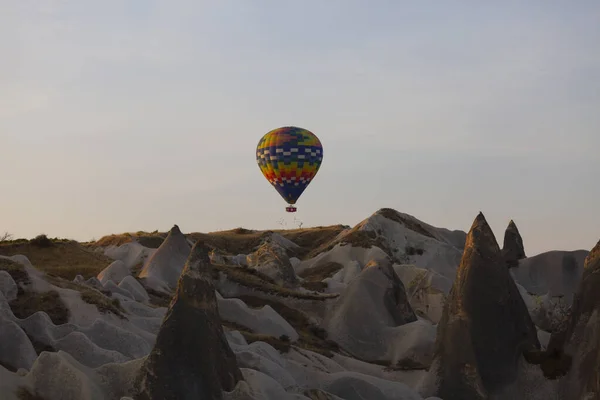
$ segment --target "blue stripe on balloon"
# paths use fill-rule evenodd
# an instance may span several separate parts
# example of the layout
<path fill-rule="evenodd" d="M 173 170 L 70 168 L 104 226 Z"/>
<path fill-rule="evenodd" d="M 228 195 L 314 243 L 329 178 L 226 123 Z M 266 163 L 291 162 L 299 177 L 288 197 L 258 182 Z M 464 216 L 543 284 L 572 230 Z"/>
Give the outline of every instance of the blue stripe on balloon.
<path fill-rule="evenodd" d="M 297 186 L 290 184 L 284 184 L 284 186 L 277 185 L 273 185 L 283 198 L 290 204 L 294 204 L 298 199 L 308 185 L 307 183 L 301 183 Z"/>

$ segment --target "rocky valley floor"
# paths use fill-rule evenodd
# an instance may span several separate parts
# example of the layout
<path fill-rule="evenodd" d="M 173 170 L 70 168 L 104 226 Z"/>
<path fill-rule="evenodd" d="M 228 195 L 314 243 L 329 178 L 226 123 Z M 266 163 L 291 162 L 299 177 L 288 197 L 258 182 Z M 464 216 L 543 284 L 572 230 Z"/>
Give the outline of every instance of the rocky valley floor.
<path fill-rule="evenodd" d="M 469 232 L 441 229 L 391 209 L 380 209 L 355 227 L 335 226 L 276 231 L 236 230 L 210 233 L 182 233 L 176 224 L 169 232 L 118 234 L 87 243 L 41 238 L 0 242 L 0 398 L 4 400 L 173 399 L 277 400 L 295 399 L 332 400 L 465 400 L 478 399 L 569 400 L 600 399 L 600 241 L 593 250 L 552 251 L 528 258 L 516 224 L 509 222 L 501 249 L 482 213 L 476 217 Z"/>

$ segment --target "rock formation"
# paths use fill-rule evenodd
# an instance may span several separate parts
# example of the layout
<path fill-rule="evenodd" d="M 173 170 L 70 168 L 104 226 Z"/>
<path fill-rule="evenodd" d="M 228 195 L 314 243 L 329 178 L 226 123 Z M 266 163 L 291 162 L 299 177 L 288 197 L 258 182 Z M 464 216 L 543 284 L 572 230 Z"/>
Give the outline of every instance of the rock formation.
<path fill-rule="evenodd" d="M 190 245 L 178 226 L 174 225 L 167 237 L 161 245 L 156 251 L 147 261 L 139 275 L 140 278 L 145 278 L 146 285 L 156 290 L 160 290 L 167 291 L 176 287 L 179 278 L 190 252 Z"/>
<path fill-rule="evenodd" d="M 248 266 L 257 269 L 257 270 L 283 284 L 293 285 L 298 281 L 297 277 L 289 259 L 286 248 L 275 240 L 267 238 L 254 253 L 248 255 L 247 260 Z"/>
<path fill-rule="evenodd" d="M 127 267 L 124 262 L 120 260 L 116 260 L 103 270 L 97 275 L 97 279 L 104 285 L 111 279 L 117 285 L 127 276 L 131 275 L 130 271 Z"/>
<path fill-rule="evenodd" d="M 336 342 L 348 352 L 361 359 L 371 361 L 381 361 L 417 364 L 426 367 L 431 360 L 435 333 L 435 329 L 430 323 L 423 321 L 416 322 L 417 318 L 408 301 L 403 283 L 396 274 L 389 258 L 383 261 L 369 263 L 359 275 L 353 279 L 325 318 L 324 326 L 328 333 L 328 337 Z"/>
<path fill-rule="evenodd" d="M 585 250 L 567 251 L 554 250 L 546 252 L 521 260 L 518 267 L 510 269 L 511 274 L 517 283 L 524 287 L 528 292 L 541 296 L 546 294 L 550 297 L 564 297 L 570 306 L 572 300 L 572 296 L 577 289 L 582 275 L 584 262 L 589 252 Z"/>
<path fill-rule="evenodd" d="M 600 390 L 600 240 L 587 257 L 584 264 L 584 269 L 579 288 L 574 297 L 571 315 L 566 325 L 566 329 L 564 333 L 559 332 L 550 339 L 556 349 L 562 347 L 565 354 L 571 363 L 571 367 L 566 377 L 562 382 L 561 389 L 563 397 L 575 400 L 596 399 Z M 561 341 L 565 344 L 561 347 Z"/>
<path fill-rule="evenodd" d="M 441 318 L 446 297 L 452 288 L 453 280 L 441 275 L 434 271 L 416 267 L 413 265 L 406 265 L 394 264 L 394 270 L 406 287 L 406 292 L 411 306 L 417 315 L 421 316 L 430 320 L 436 325 Z"/>
<path fill-rule="evenodd" d="M 431 386 L 426 390 L 446 400 L 458 400 L 485 399 L 516 380 L 518 372 L 518 364 L 524 351 L 540 349 L 536 329 L 516 285 L 505 266 L 499 247 L 484 217 L 480 212 L 469 231 L 463 256 L 457 274 L 438 327 L 433 364 L 430 370 L 428 380 Z"/>
<path fill-rule="evenodd" d="M 341 231 L 339 226 L 285 231 L 280 233 L 242 230 L 189 234 L 202 239 L 196 246 L 174 226 L 165 242 L 154 233 L 126 244 L 129 235 L 113 235 L 70 253 L 56 252 L 21 241 L 0 244 L 0 254 L 24 253 L 33 258 L 35 267 L 25 255 L 0 256 L 0 399 L 94 399 L 349 400 L 472 400 L 600 400 L 600 241 L 594 250 L 552 251 L 526 258 L 517 228 L 510 224 L 502 251 L 481 214 L 467 233 L 438 228 L 395 210 L 382 209 L 351 229 Z M 111 255 L 91 265 L 80 251 Z M 519 267 L 506 268 L 508 257 Z M 132 275 L 145 265 L 142 278 Z"/>
<path fill-rule="evenodd" d="M 391 209 L 382 209 L 360 223 L 343 237 L 342 241 L 358 247 L 367 247 L 376 246 L 385 251 L 398 264 L 412 264 L 435 271 L 453 280 L 462 255 L 465 241 L 466 233 L 461 231 L 450 231 L 446 229 L 437 228 L 425 223 L 410 215 L 401 213 Z"/>
<path fill-rule="evenodd" d="M 223 390 L 232 391 L 238 381 L 243 379 L 235 357 L 226 339 L 219 316 L 216 296 L 210 275 L 209 249 L 202 242 L 198 242 L 193 248 L 179 281 L 176 293 L 170 305 L 156 340 L 155 346 L 141 369 L 137 382 L 138 392 L 135 398 L 152 400 L 165 399 L 221 399 Z"/>
<path fill-rule="evenodd" d="M 518 261 L 526 257 L 522 238 L 516 225 L 513 220 L 511 220 L 505 232 L 502 254 L 508 267 L 510 268 L 518 266 Z"/>

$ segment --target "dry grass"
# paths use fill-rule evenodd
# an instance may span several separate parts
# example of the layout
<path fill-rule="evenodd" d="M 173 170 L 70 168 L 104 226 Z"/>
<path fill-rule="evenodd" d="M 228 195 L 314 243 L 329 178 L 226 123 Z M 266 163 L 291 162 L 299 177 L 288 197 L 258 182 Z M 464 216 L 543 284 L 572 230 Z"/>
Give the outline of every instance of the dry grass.
<path fill-rule="evenodd" d="M 328 288 L 328 284 L 324 282 L 318 281 L 304 281 L 300 283 L 300 284 L 304 289 L 317 292 L 323 292 Z"/>
<path fill-rule="evenodd" d="M 40 293 L 31 291 L 25 291 L 19 294 L 17 298 L 10 303 L 11 310 L 16 317 L 23 319 L 28 317 L 39 311 L 45 312 L 50 318 L 55 325 L 59 325 L 67 323 L 70 316 L 70 312 L 68 308 L 61 298 L 58 292 L 52 290 Z"/>
<path fill-rule="evenodd" d="M 127 243 L 132 242 L 132 235 L 128 233 L 121 234 L 113 234 L 104 236 L 96 241 L 86 243 L 86 245 L 93 246 L 101 247 L 114 246 L 120 246 Z"/>
<path fill-rule="evenodd" d="M 0 270 L 3 270 L 9 273 L 13 279 L 17 284 L 21 284 L 26 285 L 30 284 L 30 278 L 23 265 L 14 261 L 6 259 L 0 259 Z"/>
<path fill-rule="evenodd" d="M 255 232 L 242 228 L 237 228 L 232 230 L 207 233 L 201 233 L 197 232 L 184 235 L 195 242 L 201 239 L 211 246 L 226 254 L 233 255 L 251 253 L 262 241 L 268 231 Z M 144 246 L 152 248 L 158 248 L 162 243 L 167 234 L 158 232 L 137 232 L 135 233 L 128 233 L 108 235 L 94 242 L 90 242 L 88 246 L 103 247 L 111 245 L 118 246 L 131 242 L 134 238 Z"/>
<path fill-rule="evenodd" d="M 333 356 L 333 351 L 339 351 L 339 346 L 334 342 L 327 339 L 326 331 L 310 322 L 309 318 L 302 312 L 277 301 L 248 295 L 237 297 L 246 303 L 249 307 L 256 308 L 261 308 L 266 305 L 269 305 L 291 325 L 296 329 L 300 337 L 297 343 L 298 347 L 317 352 L 328 357 Z M 282 338 L 277 339 L 282 341 Z"/>
<path fill-rule="evenodd" d="M 150 305 L 157 307 L 168 307 L 172 299 L 172 295 L 169 295 L 159 291 L 157 291 L 148 287 L 144 286 L 149 296 L 150 300 Z M 142 283 L 144 282 L 139 282 Z"/>
<path fill-rule="evenodd" d="M 298 274 L 302 278 L 312 282 L 321 281 L 332 276 L 343 268 L 342 264 L 334 262 L 328 262 L 320 266 L 309 268 L 304 270 Z"/>
<path fill-rule="evenodd" d="M 215 248 L 219 251 L 227 255 L 248 254 L 252 253 L 263 241 L 270 231 L 261 231 L 253 232 L 242 228 L 238 228 L 233 230 L 213 232 L 209 233 L 191 233 L 187 235 L 193 241 L 203 240 L 206 244 Z"/>
<path fill-rule="evenodd" d="M 86 303 L 95 305 L 101 313 L 112 313 L 125 320 L 125 311 L 122 307 L 118 299 L 112 299 L 97 291 L 92 289 L 81 291 L 81 299 Z"/>
<path fill-rule="evenodd" d="M 221 320 L 222 325 L 228 329 L 232 331 L 238 330 L 249 344 L 257 341 L 261 341 L 269 344 L 273 347 L 279 351 L 283 353 L 287 353 L 291 349 L 291 345 L 289 341 L 281 338 L 277 338 L 273 336 L 262 334 L 255 333 L 251 329 L 233 321 Z"/>
<path fill-rule="evenodd" d="M 241 227 L 239 227 L 232 230 L 230 231 L 236 234 L 250 234 L 254 232 L 252 230 Z"/>
<path fill-rule="evenodd" d="M 413 278 L 409 283 L 407 289 L 410 292 L 412 292 L 419 288 L 419 286 L 423 286 L 420 284 L 424 283 L 428 284 L 428 280 L 427 282 L 426 280 L 428 273 L 428 271 L 418 271 Z"/>
<path fill-rule="evenodd" d="M 331 340 L 327 339 L 320 338 L 316 335 L 307 334 L 304 332 L 300 332 L 299 347 L 313 352 L 318 353 L 329 358 L 333 357 L 335 352 L 339 353 L 340 349 L 337 343 Z M 320 328 L 315 328 L 315 332 L 321 332 Z M 322 329 L 322 333 L 326 336 L 326 332 Z"/>
<path fill-rule="evenodd" d="M 13 314 L 18 318 L 23 319 L 28 317 L 39 311 L 45 312 L 56 326 L 68 322 L 70 316 L 70 312 L 68 308 L 61 299 L 59 293 L 53 290 L 41 293 L 22 289 L 31 283 L 30 278 L 23 265 L 6 259 L 0 259 L 0 269 L 8 272 L 11 276 L 19 285 L 17 298 L 9 303 Z"/>
<path fill-rule="evenodd" d="M 0 240 L 0 246 L 5 246 L 25 244 L 31 244 L 40 247 L 49 247 L 55 244 L 60 243 L 65 243 L 72 242 L 72 240 L 63 238 L 48 238 L 46 234 L 41 234 L 31 239 L 20 238 L 18 239 L 12 239 Z"/>
<path fill-rule="evenodd" d="M 114 299 L 107 297 L 111 293 L 108 291 L 103 292 L 88 286 L 65 280 L 59 277 L 48 275 L 47 278 L 48 282 L 58 287 L 68 289 L 74 290 L 80 293 L 81 299 L 85 302 L 89 304 L 95 305 L 100 312 L 105 313 L 110 312 L 123 319 L 126 319 L 125 312 L 118 299 Z"/>
<path fill-rule="evenodd" d="M 262 281 L 268 283 L 266 284 L 278 285 L 277 281 L 271 277 L 265 274 L 254 268 L 250 267 L 246 267 L 242 266 L 238 267 L 216 264 L 217 269 L 213 269 L 213 271 L 218 270 L 219 267 L 224 267 L 229 270 L 232 269 L 237 269 L 241 271 L 228 271 L 235 274 L 236 273 L 247 275 L 251 275 L 258 280 Z M 216 265 L 211 263 L 214 267 Z"/>
<path fill-rule="evenodd" d="M 311 258 L 316 256 L 321 253 L 326 252 L 332 249 L 337 245 L 350 245 L 353 247 L 363 248 L 368 249 L 374 246 L 378 247 L 385 251 L 390 256 L 391 252 L 381 236 L 378 236 L 377 232 L 360 229 L 362 225 L 357 225 L 342 237 L 333 241 L 328 242 L 318 248 L 315 249 L 308 254 L 307 258 Z"/>
<path fill-rule="evenodd" d="M 273 232 L 277 233 L 297 244 L 300 248 L 295 255 L 301 258 L 334 239 L 345 228 L 341 225 L 332 225 L 307 228 L 266 231 L 255 231 L 239 227 L 234 229 L 207 233 L 195 232 L 187 234 L 185 236 L 195 242 L 201 240 L 227 255 L 250 254 L 261 244 L 266 236 Z M 119 246 L 132 241 L 134 237 L 144 246 L 152 248 L 158 248 L 166 236 L 166 233 L 141 231 L 134 233 L 127 233 L 108 235 L 96 241 L 87 243 L 84 245 L 93 247 L 114 245 Z"/>
<path fill-rule="evenodd" d="M 112 262 L 113 260 L 99 253 L 94 252 L 78 243 L 73 241 L 53 241 L 51 246 L 40 247 L 30 242 L 13 242 L 5 243 L 0 245 L 0 255 L 9 256 L 21 254 L 27 257 L 35 267 L 41 270 L 70 280 L 74 279 L 77 274 L 81 275 L 86 279 L 95 276 Z"/>
<path fill-rule="evenodd" d="M 345 228 L 341 225 L 333 225 L 331 226 L 296 229 L 284 230 L 278 230 L 274 231 L 303 248 L 300 252 L 299 256 L 304 257 L 308 255 L 312 251 L 334 240 Z"/>
<path fill-rule="evenodd" d="M 113 234 L 104 236 L 98 240 L 86 243 L 87 246 L 97 247 L 118 246 L 122 245 L 126 243 L 132 242 L 133 238 L 135 237 L 137 241 L 145 247 L 154 248 L 158 248 L 162 243 L 166 237 L 167 233 L 155 231 L 153 232 L 137 231 L 139 232 L 130 232 L 119 234 Z"/>
<path fill-rule="evenodd" d="M 398 361 L 395 365 L 389 366 L 385 369 L 395 371 L 403 371 L 412 370 L 410 371 L 419 370 L 429 370 L 429 365 L 410 359 L 403 359 Z"/>
<path fill-rule="evenodd" d="M 415 232 L 419 233 L 423 235 L 431 238 L 435 238 L 425 227 L 416 221 L 402 216 L 395 210 L 388 208 L 383 208 L 378 211 L 378 214 L 386 218 L 397 222 L 405 226 L 409 229 Z"/>
<path fill-rule="evenodd" d="M 43 247 L 41 248 L 48 247 L 52 247 L 55 243 L 44 234 L 41 234 L 30 240 L 30 244 L 37 247 Z"/>
<path fill-rule="evenodd" d="M 362 248 L 368 249 L 374 246 L 379 247 L 386 251 L 387 247 L 381 238 L 374 231 L 362 230 L 357 227 L 352 230 L 345 236 L 341 239 L 340 244 L 348 244 L 353 247 Z"/>
<path fill-rule="evenodd" d="M 299 273 L 299 276 L 305 280 L 300 285 L 306 289 L 319 292 L 323 292 L 328 286 L 328 284 L 321 281 L 332 276 L 344 267 L 343 265 L 335 262 L 328 262 L 323 265 L 306 269 Z"/>
<path fill-rule="evenodd" d="M 228 254 L 234 255 L 241 254 L 248 254 L 254 251 L 271 232 L 277 233 L 300 246 L 297 256 L 302 257 L 306 255 L 312 250 L 330 241 L 334 238 L 344 229 L 342 225 L 333 225 L 333 226 L 278 230 L 268 231 L 253 231 L 242 228 L 237 228 L 232 230 L 212 232 L 207 234 L 199 233 L 192 233 L 187 236 L 195 241 L 202 239 L 207 243 Z"/>
<path fill-rule="evenodd" d="M 144 264 L 144 262 L 141 262 L 131 268 L 130 271 L 131 275 L 135 277 L 138 276 L 141 272 L 143 268 Z"/>
<path fill-rule="evenodd" d="M 274 283 L 272 279 L 251 268 L 245 268 L 235 267 L 219 264 L 213 264 L 213 278 L 217 280 L 219 272 L 224 273 L 230 281 L 238 283 L 240 285 L 267 293 L 283 297 L 290 297 L 308 300 L 325 300 L 339 296 L 336 294 L 317 294 L 305 293 L 283 287 Z"/>

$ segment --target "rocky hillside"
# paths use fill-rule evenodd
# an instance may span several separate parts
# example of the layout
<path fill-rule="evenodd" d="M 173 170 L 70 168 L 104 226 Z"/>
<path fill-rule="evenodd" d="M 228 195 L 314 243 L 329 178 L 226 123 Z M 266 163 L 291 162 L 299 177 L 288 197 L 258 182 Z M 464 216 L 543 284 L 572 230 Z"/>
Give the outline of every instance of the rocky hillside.
<path fill-rule="evenodd" d="M 527 258 L 523 240 L 514 221 L 510 221 L 501 249 L 483 215 L 478 215 L 468 233 L 439 228 L 392 209 L 381 209 L 354 227 L 335 226 L 273 231 L 234 230 L 208 233 L 183 233 L 176 225 L 168 232 L 114 234 L 89 243 L 43 239 L 0 243 L 0 391 L 3 399 L 227 399 L 231 400 L 340 399 L 360 400 L 541 399 L 581 400 L 599 398 L 600 331 L 598 325 L 600 242 L 593 251 L 550 252 Z"/>

